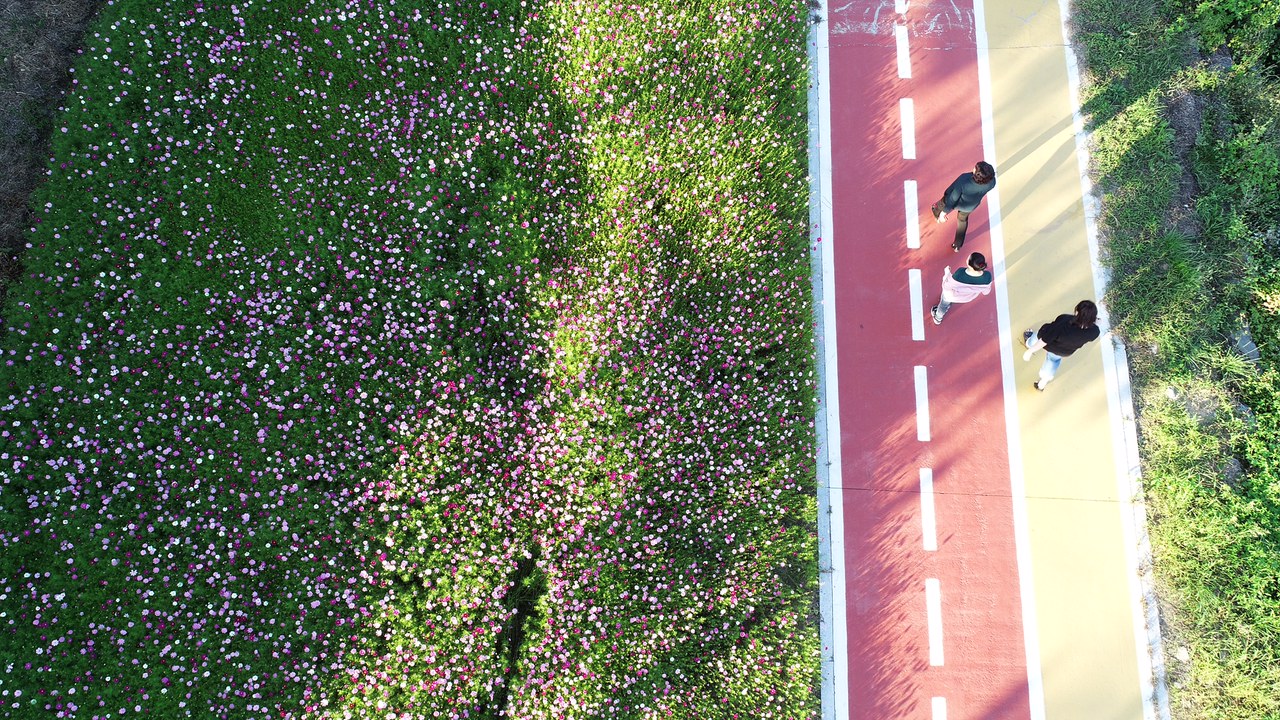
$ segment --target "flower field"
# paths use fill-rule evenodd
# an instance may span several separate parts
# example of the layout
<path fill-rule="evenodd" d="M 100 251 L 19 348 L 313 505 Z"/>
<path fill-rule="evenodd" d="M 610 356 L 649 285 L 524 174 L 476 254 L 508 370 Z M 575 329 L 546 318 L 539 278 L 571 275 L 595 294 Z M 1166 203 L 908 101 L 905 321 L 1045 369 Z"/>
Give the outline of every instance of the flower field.
<path fill-rule="evenodd" d="M 55 134 L 49 179 L 31 201 L 43 211 L 2 315 L 0 384 L 0 717 L 807 718 L 819 714 L 813 344 L 806 167 L 807 6 L 800 1 L 664 0 L 625 6 L 573 0 L 151 2 L 110 2 L 88 36 Z"/>

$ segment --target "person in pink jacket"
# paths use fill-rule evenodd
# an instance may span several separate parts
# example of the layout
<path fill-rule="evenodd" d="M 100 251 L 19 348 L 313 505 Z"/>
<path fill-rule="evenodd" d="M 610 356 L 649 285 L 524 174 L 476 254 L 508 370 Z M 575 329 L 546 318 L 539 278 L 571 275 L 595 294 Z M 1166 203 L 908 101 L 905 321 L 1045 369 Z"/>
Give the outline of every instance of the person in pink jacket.
<path fill-rule="evenodd" d="M 940 324 L 953 303 L 968 303 L 981 295 L 990 294 L 993 282 L 993 275 L 987 268 L 987 261 L 981 253 L 974 252 L 969 255 L 967 266 L 952 273 L 950 266 L 945 269 L 943 277 L 940 302 L 931 308 L 931 314 L 934 324 Z"/>

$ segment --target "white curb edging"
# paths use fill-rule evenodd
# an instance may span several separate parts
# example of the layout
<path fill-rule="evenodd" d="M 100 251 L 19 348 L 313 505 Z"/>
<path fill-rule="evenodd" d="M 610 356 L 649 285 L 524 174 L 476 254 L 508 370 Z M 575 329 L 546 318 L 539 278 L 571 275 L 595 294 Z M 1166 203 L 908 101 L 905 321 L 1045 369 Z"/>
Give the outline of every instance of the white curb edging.
<path fill-rule="evenodd" d="M 832 228 L 829 54 L 827 7 L 825 0 L 814 11 L 817 17 L 809 32 L 810 85 L 808 94 L 811 251 L 819 403 L 814 421 L 818 444 L 816 462 L 818 502 L 818 529 L 822 658 L 821 663 L 821 699 L 823 720 L 844 720 L 849 717 L 846 599 L 838 385 L 835 335 L 834 264 Z"/>

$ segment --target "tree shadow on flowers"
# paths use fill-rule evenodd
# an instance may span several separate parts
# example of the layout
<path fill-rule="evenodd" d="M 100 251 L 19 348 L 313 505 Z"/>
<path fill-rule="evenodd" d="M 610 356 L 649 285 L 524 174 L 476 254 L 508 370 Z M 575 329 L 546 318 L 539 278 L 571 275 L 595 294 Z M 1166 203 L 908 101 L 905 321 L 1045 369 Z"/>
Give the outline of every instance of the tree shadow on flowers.
<path fill-rule="evenodd" d="M 511 577 L 512 584 L 503 601 L 504 606 L 512 612 L 496 639 L 495 656 L 504 658 L 505 662 L 502 682 L 496 685 L 493 707 L 482 707 L 482 717 L 506 717 L 509 698 L 509 689 L 520 675 L 518 664 L 522 648 L 527 634 L 540 624 L 541 618 L 538 607 L 548 588 L 545 574 L 538 566 L 541 556 L 541 545 L 533 543 L 532 555 L 519 561 Z"/>

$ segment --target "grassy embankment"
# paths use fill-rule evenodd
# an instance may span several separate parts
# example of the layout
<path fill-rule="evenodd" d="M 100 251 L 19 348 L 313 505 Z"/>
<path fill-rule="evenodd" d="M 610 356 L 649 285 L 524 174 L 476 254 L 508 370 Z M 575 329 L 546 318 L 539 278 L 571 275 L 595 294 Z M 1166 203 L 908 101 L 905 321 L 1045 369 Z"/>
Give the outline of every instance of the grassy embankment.
<path fill-rule="evenodd" d="M 0 460 L 0 717 L 75 716 L 637 717 L 809 717 L 817 712 L 816 568 L 812 454 L 815 386 L 808 262 L 804 3 L 658 2 L 636 9 L 582 2 L 457 1 L 420 11 L 382 3 L 341 8 L 298 0 L 246 5 L 132 1 L 109 3 L 90 34 L 54 137 L 52 174 L 33 199 L 40 216 L 4 310 Z"/>
<path fill-rule="evenodd" d="M 1156 579 L 1162 599 L 1174 718 L 1280 718 L 1280 239 L 1280 87 L 1276 83 L 1280 5 L 1230 2 L 1176 3 L 1085 0 L 1074 5 L 1076 41 L 1085 66 L 1084 110 L 1094 138 L 1094 174 L 1104 195 L 1101 221 L 1107 262 L 1113 277 L 1108 299 L 1117 327 L 1128 342 L 1134 378 Z"/>

